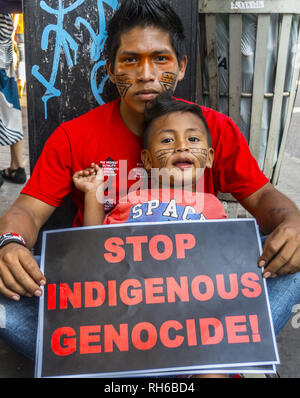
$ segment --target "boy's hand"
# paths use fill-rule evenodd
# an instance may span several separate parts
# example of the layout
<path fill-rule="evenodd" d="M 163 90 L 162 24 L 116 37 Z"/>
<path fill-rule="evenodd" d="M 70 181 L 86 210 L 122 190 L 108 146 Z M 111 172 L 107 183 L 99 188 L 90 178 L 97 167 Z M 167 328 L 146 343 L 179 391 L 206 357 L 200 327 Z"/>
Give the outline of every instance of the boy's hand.
<path fill-rule="evenodd" d="M 104 177 L 103 170 L 96 163 L 92 163 L 90 167 L 83 170 L 77 171 L 73 176 L 73 182 L 76 188 L 84 193 L 92 192 L 90 191 L 96 192 L 99 187 L 104 186 Z"/>

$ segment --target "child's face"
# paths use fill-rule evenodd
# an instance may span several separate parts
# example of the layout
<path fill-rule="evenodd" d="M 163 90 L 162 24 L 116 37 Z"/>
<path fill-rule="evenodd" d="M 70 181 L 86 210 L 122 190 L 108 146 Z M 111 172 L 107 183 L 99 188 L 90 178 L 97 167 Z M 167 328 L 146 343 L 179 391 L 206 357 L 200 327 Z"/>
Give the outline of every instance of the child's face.
<path fill-rule="evenodd" d="M 170 177 L 170 186 L 183 185 L 186 187 L 190 185 L 194 185 L 198 178 L 202 175 L 205 168 L 207 167 L 211 168 L 213 163 L 214 150 L 209 147 L 207 133 L 204 124 L 198 116 L 189 112 L 174 112 L 156 119 L 153 123 L 149 135 L 149 142 L 148 149 L 142 150 L 142 161 L 146 170 L 155 169 L 164 170 L 164 175 L 168 174 Z"/>

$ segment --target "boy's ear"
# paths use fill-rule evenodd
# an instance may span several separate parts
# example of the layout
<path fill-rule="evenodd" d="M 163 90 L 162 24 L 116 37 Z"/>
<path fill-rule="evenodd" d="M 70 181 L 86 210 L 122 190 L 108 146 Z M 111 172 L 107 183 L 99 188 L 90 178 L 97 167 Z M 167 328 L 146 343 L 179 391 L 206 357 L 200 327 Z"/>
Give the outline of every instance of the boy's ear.
<path fill-rule="evenodd" d="M 114 84 L 115 84 L 115 76 L 112 70 L 111 65 L 107 59 L 106 61 L 106 69 L 109 76 L 110 81 Z"/>
<path fill-rule="evenodd" d="M 206 167 L 208 168 L 212 168 L 214 159 L 214 150 L 213 148 L 209 148 L 208 151 L 207 159 L 206 163 Z"/>
<path fill-rule="evenodd" d="M 141 159 L 143 163 L 145 169 L 149 172 L 152 167 L 152 161 L 150 153 L 148 149 L 143 149 L 141 153 Z"/>

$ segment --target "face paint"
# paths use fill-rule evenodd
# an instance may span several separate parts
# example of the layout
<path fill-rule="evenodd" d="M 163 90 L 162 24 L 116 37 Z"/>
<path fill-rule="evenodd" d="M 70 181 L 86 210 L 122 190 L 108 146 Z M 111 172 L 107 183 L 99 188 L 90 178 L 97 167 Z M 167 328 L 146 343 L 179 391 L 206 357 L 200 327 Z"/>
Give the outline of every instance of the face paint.
<path fill-rule="evenodd" d="M 190 150 L 193 154 L 193 152 L 196 153 L 200 153 L 198 154 L 205 156 L 206 158 L 208 150 L 203 148 L 190 148 Z"/>
<path fill-rule="evenodd" d="M 208 150 L 203 148 L 189 148 L 190 152 L 194 157 L 198 159 L 201 168 L 205 167 L 205 162 L 206 164 L 208 154 Z M 156 159 L 160 162 L 162 167 L 165 167 L 167 163 L 170 156 L 176 152 L 174 149 L 170 149 L 166 150 L 167 149 L 163 149 L 155 152 Z"/>
<path fill-rule="evenodd" d="M 175 89 L 177 79 L 177 75 L 175 73 L 171 72 L 163 72 L 159 80 L 160 83 L 164 91 L 166 91 L 170 90 L 173 92 Z"/>
<path fill-rule="evenodd" d="M 167 150 L 163 149 L 155 152 L 155 155 L 157 159 L 161 164 L 162 167 L 165 167 L 169 158 L 169 156 L 173 154 L 174 152 L 174 150 L 173 149 L 169 149 Z"/>
<path fill-rule="evenodd" d="M 195 156 L 198 160 L 201 166 L 201 167 L 205 167 L 205 165 L 207 160 L 208 154 L 208 150 L 203 148 L 190 148 L 190 150 L 191 154 Z"/>
<path fill-rule="evenodd" d="M 155 97 L 159 93 L 168 89 L 174 90 L 178 80 L 183 80 L 185 69 L 185 63 L 178 64 L 176 53 L 172 45 L 170 35 L 168 32 L 152 26 L 137 26 L 122 33 L 120 37 L 120 42 L 114 59 L 113 66 L 108 63 L 108 68 L 110 79 L 116 86 L 121 97 L 120 106 L 120 114 L 127 127 L 140 136 L 143 132 L 143 127 L 141 121 L 144 115 L 145 104 Z"/>
<path fill-rule="evenodd" d="M 212 167 L 213 157 L 213 150 L 209 145 L 207 133 L 204 125 L 197 115 L 189 112 L 174 112 L 157 118 L 152 125 L 148 142 L 148 155 L 146 158 L 147 169 L 164 170 L 164 177 L 169 177 L 171 186 L 181 183 L 194 189 L 196 183 L 206 167 Z"/>
<path fill-rule="evenodd" d="M 121 97 L 125 97 L 128 90 L 133 84 L 133 83 L 127 74 L 117 74 L 119 75 L 115 75 L 115 79 L 116 85 Z"/>

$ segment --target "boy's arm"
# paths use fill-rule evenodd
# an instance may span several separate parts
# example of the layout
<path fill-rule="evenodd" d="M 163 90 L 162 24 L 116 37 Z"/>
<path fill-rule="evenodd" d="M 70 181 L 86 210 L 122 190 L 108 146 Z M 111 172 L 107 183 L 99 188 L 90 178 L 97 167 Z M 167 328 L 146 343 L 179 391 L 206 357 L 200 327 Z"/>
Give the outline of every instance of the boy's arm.
<path fill-rule="evenodd" d="M 271 183 L 267 184 L 251 195 L 240 202 L 250 214 L 252 214 L 256 219 L 262 232 L 269 235 L 264 245 L 262 254 L 259 260 L 259 265 L 266 267 L 264 271 L 264 276 L 267 277 L 299 272 L 300 270 L 300 211 L 292 201 L 273 187 Z"/>
<path fill-rule="evenodd" d="M 84 226 L 93 226 L 98 225 L 103 223 L 105 217 L 104 206 L 102 199 L 97 197 L 99 194 L 100 189 L 98 189 L 98 194 L 97 191 L 90 191 L 85 193 L 84 206 L 84 213 L 83 222 Z M 100 196 L 103 198 L 103 195 Z"/>
<path fill-rule="evenodd" d="M 52 214 L 55 208 L 39 200 L 29 196 L 21 194 L 11 207 L 0 219 L 0 234 L 12 232 L 21 235 L 24 239 L 26 243 L 26 247 L 16 243 L 9 243 L 0 249 L 0 293 L 10 298 L 17 300 L 23 295 L 41 295 L 42 291 L 39 286 L 45 283 L 45 278 L 29 249 L 33 247 L 37 239 L 39 231 L 42 226 Z"/>
<path fill-rule="evenodd" d="M 92 163 L 90 167 L 86 169 L 76 172 L 73 176 L 73 180 L 75 187 L 79 190 L 84 193 L 84 209 L 83 226 L 91 226 L 98 225 L 103 223 L 105 217 L 104 208 L 104 175 L 103 171 L 96 163 Z"/>

